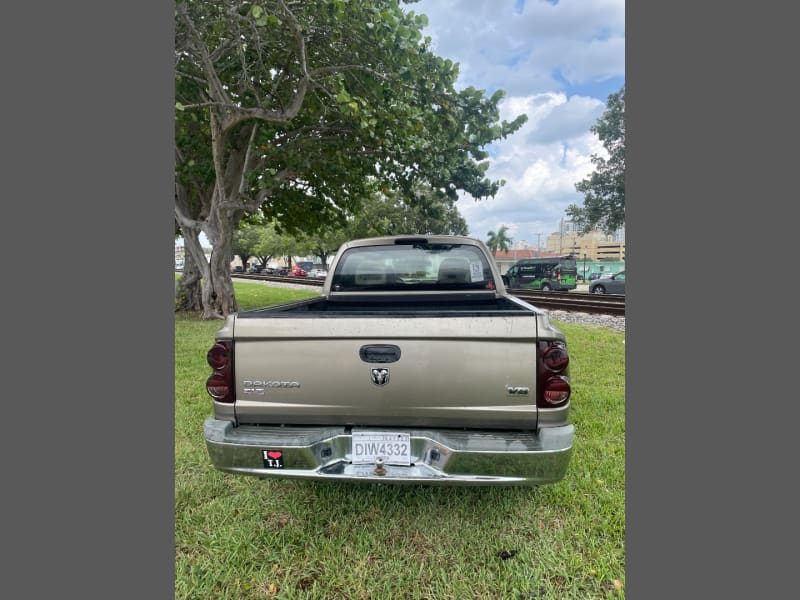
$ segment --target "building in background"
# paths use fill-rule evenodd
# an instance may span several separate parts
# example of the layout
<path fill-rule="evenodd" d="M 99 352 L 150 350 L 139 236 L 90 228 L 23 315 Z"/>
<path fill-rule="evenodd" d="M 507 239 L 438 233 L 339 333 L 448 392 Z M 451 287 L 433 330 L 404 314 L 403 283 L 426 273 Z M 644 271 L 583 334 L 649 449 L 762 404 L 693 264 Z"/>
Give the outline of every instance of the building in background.
<path fill-rule="evenodd" d="M 580 260 L 584 258 L 593 261 L 602 261 L 625 262 L 625 235 L 624 227 L 610 235 L 598 230 L 583 234 L 580 227 L 570 221 L 561 221 L 561 231 L 550 234 L 546 240 L 546 250 L 560 255 L 573 254 Z"/>

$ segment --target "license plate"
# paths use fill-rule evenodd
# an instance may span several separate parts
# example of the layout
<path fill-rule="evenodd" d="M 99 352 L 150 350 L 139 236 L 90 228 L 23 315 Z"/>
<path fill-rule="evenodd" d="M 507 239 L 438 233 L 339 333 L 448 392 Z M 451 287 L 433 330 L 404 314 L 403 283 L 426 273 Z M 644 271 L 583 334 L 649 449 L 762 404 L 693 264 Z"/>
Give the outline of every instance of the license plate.
<path fill-rule="evenodd" d="M 352 440 L 351 459 L 353 464 L 374 464 L 379 458 L 386 464 L 410 466 L 411 462 L 410 447 L 410 433 L 352 431 Z"/>

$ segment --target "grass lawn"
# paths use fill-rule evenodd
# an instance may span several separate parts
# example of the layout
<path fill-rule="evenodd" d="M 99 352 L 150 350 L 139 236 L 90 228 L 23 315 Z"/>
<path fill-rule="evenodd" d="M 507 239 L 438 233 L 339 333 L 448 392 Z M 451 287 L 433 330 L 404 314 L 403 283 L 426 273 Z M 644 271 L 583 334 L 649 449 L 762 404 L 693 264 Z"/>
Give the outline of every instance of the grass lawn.
<path fill-rule="evenodd" d="M 203 386 L 210 371 L 204 357 L 221 322 L 204 322 L 192 316 L 176 315 L 175 545 L 175 598 L 197 599 L 282 598 L 351 599 L 435 598 L 560 599 L 624 598 L 625 504 L 624 335 L 610 330 L 557 322 L 569 341 L 573 389 L 572 420 L 576 428 L 576 444 L 565 480 L 536 488 L 408 487 L 325 482 L 275 481 L 225 474 L 210 467 L 203 436 L 203 420 L 212 414 L 212 403 Z M 243 309 L 318 295 L 318 290 L 307 292 L 236 282 L 237 299 Z M 517 553 L 504 561 L 497 554 L 503 550 Z"/>

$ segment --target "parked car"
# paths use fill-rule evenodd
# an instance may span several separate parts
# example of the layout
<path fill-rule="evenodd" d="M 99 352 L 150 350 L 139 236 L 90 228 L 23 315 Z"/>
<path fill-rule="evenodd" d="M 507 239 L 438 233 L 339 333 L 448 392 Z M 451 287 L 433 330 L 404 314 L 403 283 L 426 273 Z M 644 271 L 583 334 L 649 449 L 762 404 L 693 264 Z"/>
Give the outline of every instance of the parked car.
<path fill-rule="evenodd" d="M 263 266 L 259 265 L 251 265 L 248 270 L 248 273 L 253 274 L 258 274 L 262 272 L 263 268 Z"/>
<path fill-rule="evenodd" d="M 236 266 L 231 269 L 232 274 L 233 273 L 243 273 L 244 271 L 243 267 L 241 266 Z"/>
<path fill-rule="evenodd" d="M 313 265 L 314 264 L 310 261 L 299 261 L 295 263 L 297 267 L 307 272 L 307 273 L 312 269 Z"/>
<path fill-rule="evenodd" d="M 309 271 L 307 276 L 311 278 L 324 279 L 327 277 L 327 271 L 324 269 L 317 268 Z"/>
<path fill-rule="evenodd" d="M 297 266 L 295 266 L 286 273 L 285 275 L 289 277 L 305 277 L 309 274 L 305 270 Z"/>
<path fill-rule="evenodd" d="M 278 264 L 273 262 L 270 262 L 263 268 L 262 273 L 268 275 L 278 274 L 280 268 Z"/>
<path fill-rule="evenodd" d="M 588 281 L 592 281 L 600 278 L 605 274 L 597 272 L 592 272 L 594 273 L 590 273 L 588 277 Z"/>
<path fill-rule="evenodd" d="M 603 277 L 595 280 L 589 285 L 589 292 L 595 294 L 625 294 L 625 272 L 623 271 L 607 277 Z"/>

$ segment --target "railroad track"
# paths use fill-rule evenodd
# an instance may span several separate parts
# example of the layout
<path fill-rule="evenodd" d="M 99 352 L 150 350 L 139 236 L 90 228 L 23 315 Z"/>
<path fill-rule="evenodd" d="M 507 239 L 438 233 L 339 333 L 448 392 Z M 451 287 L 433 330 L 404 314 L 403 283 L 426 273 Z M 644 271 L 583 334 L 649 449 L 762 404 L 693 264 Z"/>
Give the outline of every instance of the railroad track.
<path fill-rule="evenodd" d="M 538 307 L 553 310 L 560 310 L 619 316 L 625 316 L 625 296 L 619 295 L 603 295 L 575 292 L 543 292 L 521 289 L 508 289 L 508 293 L 522 300 Z"/>
<path fill-rule="evenodd" d="M 543 292 L 524 289 L 507 289 L 508 293 L 522 300 L 538 307 L 550 310 L 560 310 L 619 316 L 625 316 L 625 296 L 619 295 L 601 295 L 576 292 Z M 314 287 L 321 287 L 325 281 L 321 279 L 311 279 L 303 277 L 289 277 L 249 274 L 234 274 L 234 278 L 264 281 L 270 281 L 303 285 Z"/>

